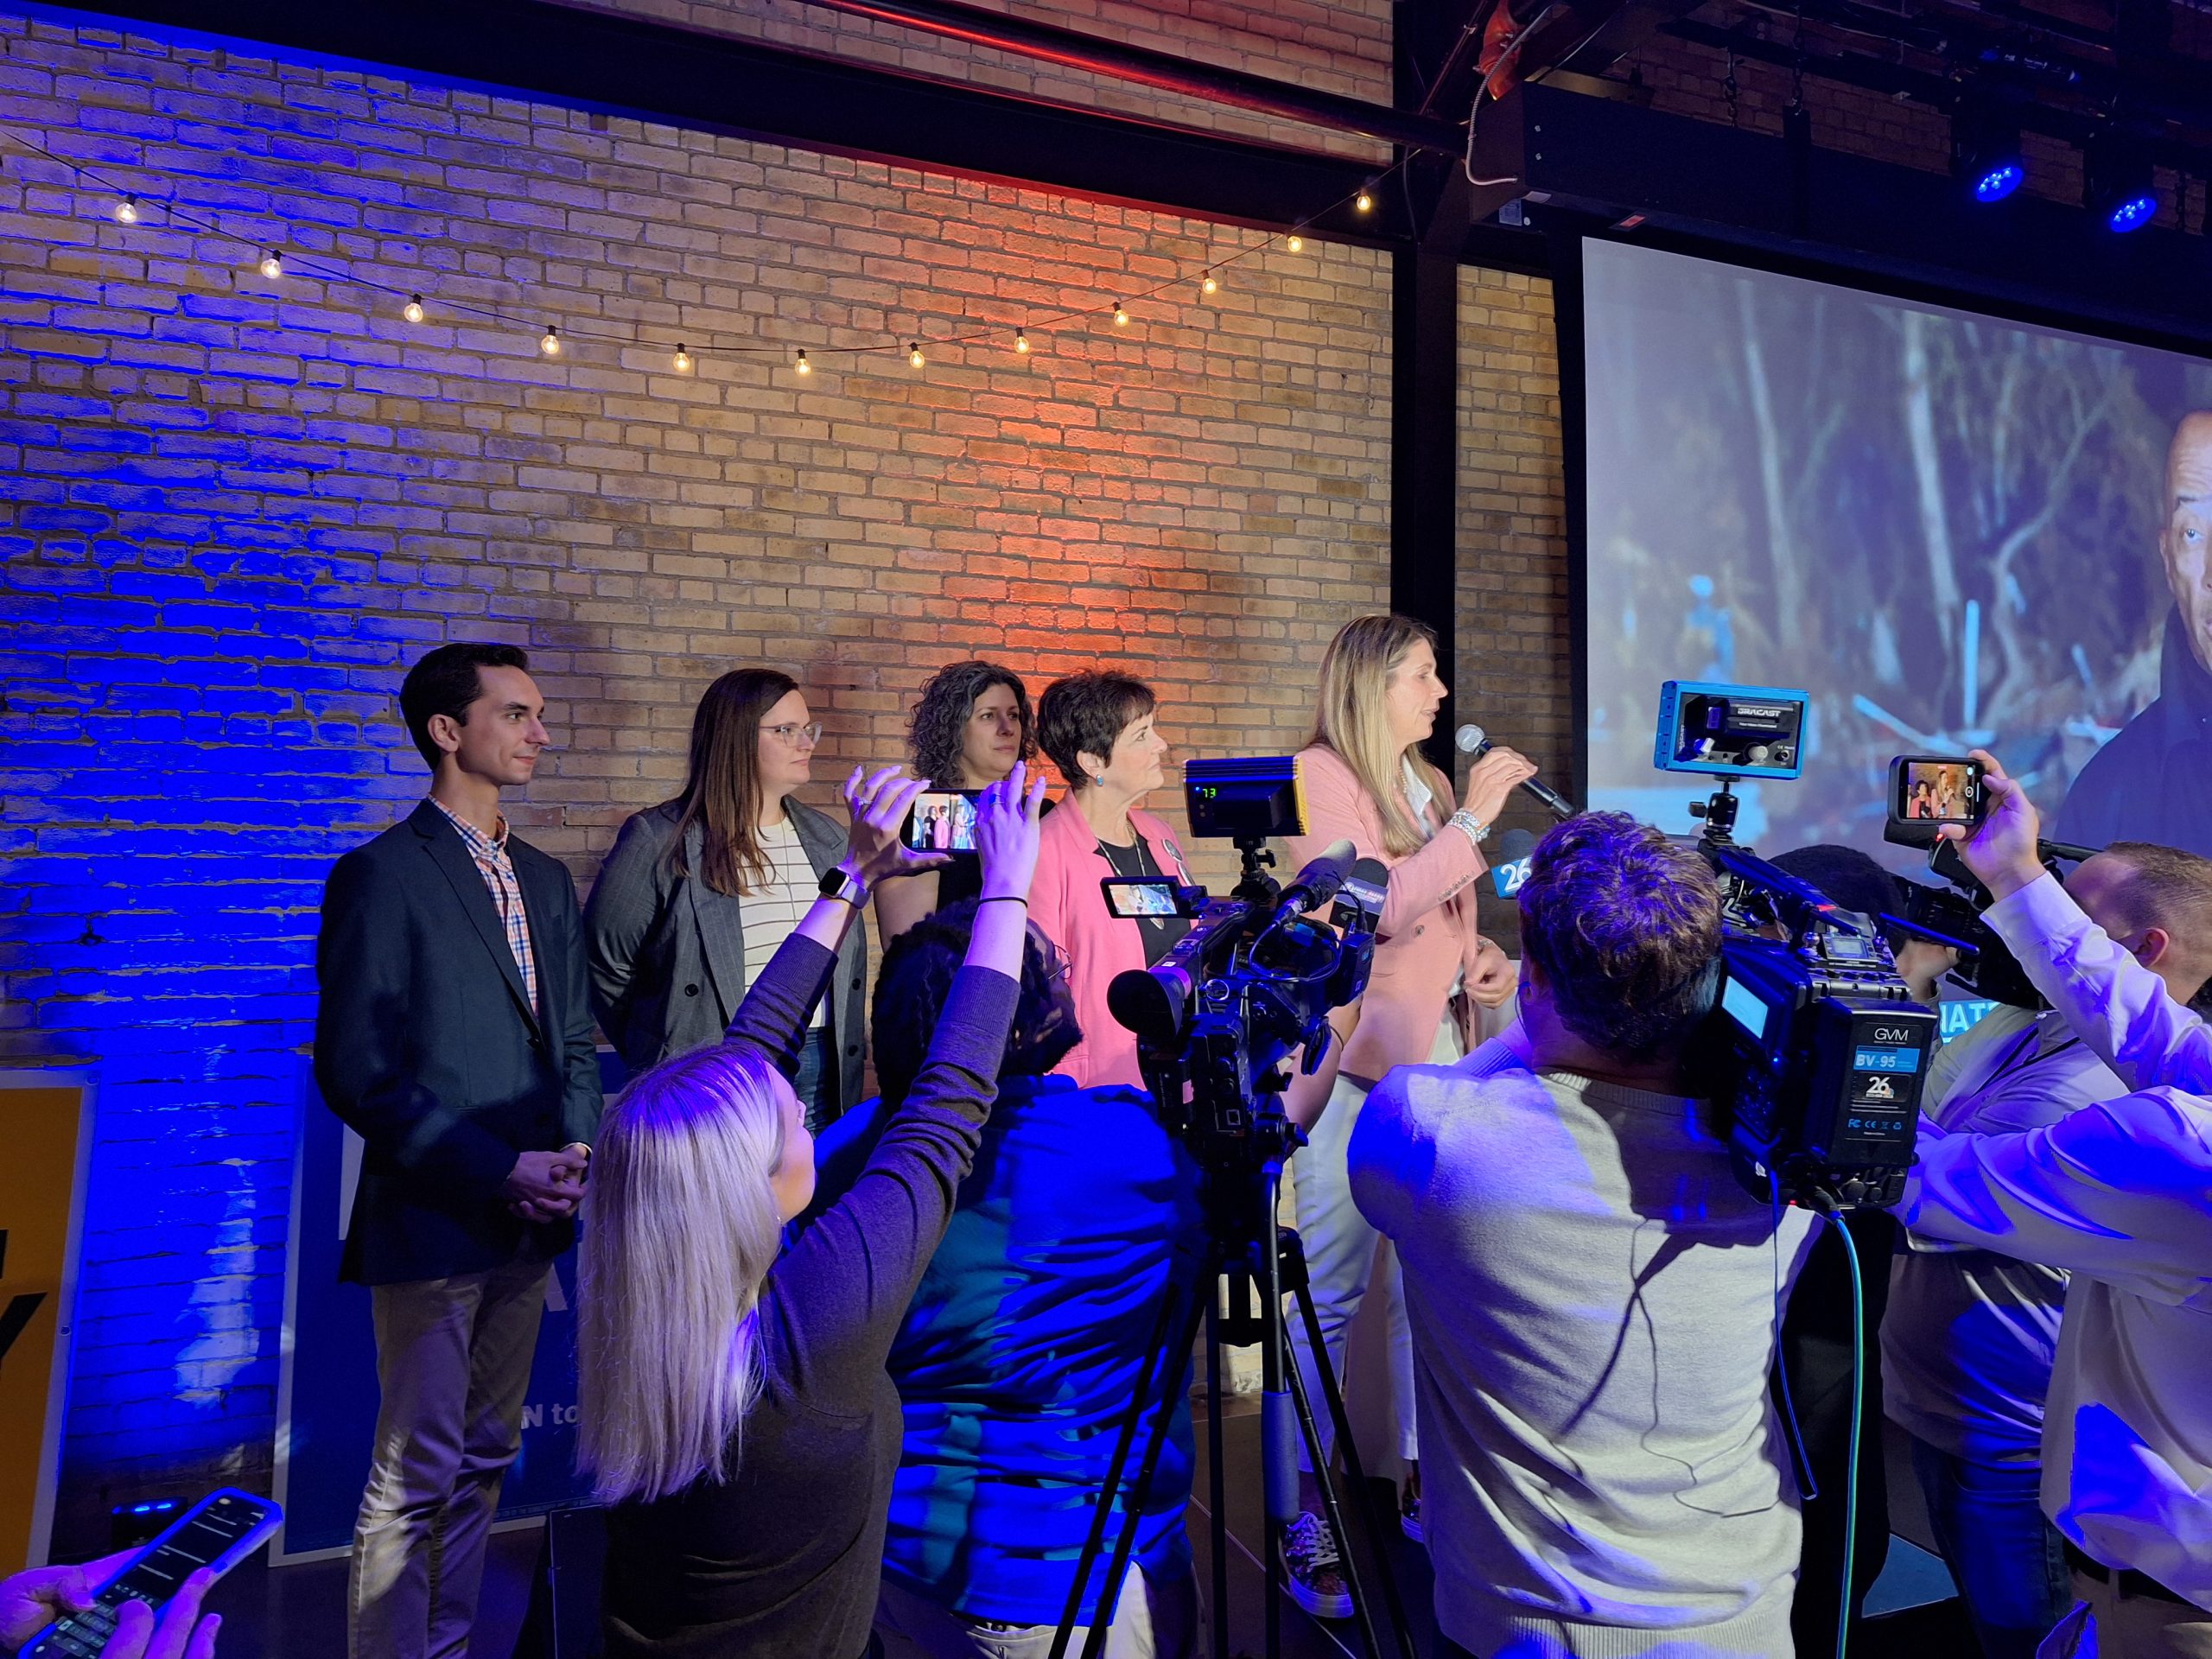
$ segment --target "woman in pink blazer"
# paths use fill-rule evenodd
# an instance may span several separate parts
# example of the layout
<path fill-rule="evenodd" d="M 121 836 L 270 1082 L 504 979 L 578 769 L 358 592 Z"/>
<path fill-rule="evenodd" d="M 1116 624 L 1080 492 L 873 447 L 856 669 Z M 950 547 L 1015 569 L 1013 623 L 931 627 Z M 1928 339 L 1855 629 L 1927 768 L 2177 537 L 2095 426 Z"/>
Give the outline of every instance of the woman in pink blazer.
<path fill-rule="evenodd" d="M 1118 973 L 1152 965 L 1187 931 L 1188 923 L 1175 917 L 1123 918 L 1109 914 L 1099 882 L 1109 876 L 1162 875 L 1189 883 L 1188 867 L 1167 824 L 1137 804 L 1163 783 L 1166 746 L 1155 729 L 1156 697 L 1142 682 L 1118 673 L 1089 672 L 1062 678 L 1047 687 L 1038 706 L 1038 741 L 1069 783 L 1069 794 L 1043 823 L 1037 876 L 1030 895 L 1030 917 L 1065 956 L 1081 1040 L 1056 1069 L 1086 1088 L 1115 1083 L 1143 1089 L 1135 1036 L 1113 1018 L 1107 1003 L 1108 987 Z"/>
<path fill-rule="evenodd" d="M 1379 1237 L 1351 1200 L 1344 1152 L 1367 1091 L 1394 1065 L 1460 1058 L 1474 1004 L 1498 1006 L 1514 993 L 1512 964 L 1477 931 L 1476 880 L 1488 868 L 1480 847 L 1512 789 L 1535 769 L 1516 752 L 1494 748 L 1473 766 L 1458 810 L 1452 810 L 1450 781 L 1420 754 L 1446 694 L 1429 629 L 1394 614 L 1358 617 L 1339 631 L 1323 658 L 1314 737 L 1297 758 L 1309 832 L 1290 840 L 1286 868 L 1294 869 L 1339 838 L 1389 869 L 1368 989 L 1357 1005 L 1338 1013 L 1339 1046 L 1316 1077 L 1295 1081 L 1286 1106 L 1310 1130 L 1310 1143 L 1294 1157 L 1296 1216 L 1329 1363 L 1341 1379 L 1348 1329 L 1369 1285 Z M 1295 1599 L 1319 1617 L 1347 1617 L 1351 1611 L 1333 1540 L 1309 1472 L 1301 1482 L 1303 1513 L 1284 1538 L 1288 1583 Z M 1388 1264 L 1393 1304 L 1388 1352 L 1408 1482 L 1402 1506 L 1407 1532 L 1421 1538 L 1411 1344 L 1393 1255 Z M 1317 1364 L 1300 1320 L 1291 1321 L 1292 1351 L 1313 1399 L 1322 1397 Z M 1320 1424 L 1325 1451 L 1333 1436 L 1325 1417 Z"/>

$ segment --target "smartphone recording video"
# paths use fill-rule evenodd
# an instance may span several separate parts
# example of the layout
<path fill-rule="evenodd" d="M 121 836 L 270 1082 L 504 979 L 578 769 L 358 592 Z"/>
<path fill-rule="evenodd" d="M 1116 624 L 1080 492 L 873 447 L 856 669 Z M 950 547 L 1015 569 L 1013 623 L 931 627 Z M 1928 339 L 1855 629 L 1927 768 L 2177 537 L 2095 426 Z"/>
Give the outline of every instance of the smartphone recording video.
<path fill-rule="evenodd" d="M 908 847 L 919 851 L 974 855 L 977 849 L 976 836 L 976 794 L 964 791 L 926 791 L 917 796 L 905 827 L 904 841 Z"/>
<path fill-rule="evenodd" d="M 1980 823 L 1987 805 L 1983 765 L 1971 759 L 1944 756 L 1907 755 L 1897 757 L 1891 761 L 1888 819 L 1891 827 L 1932 840 L 1940 827 L 1948 823 L 1969 827 Z"/>

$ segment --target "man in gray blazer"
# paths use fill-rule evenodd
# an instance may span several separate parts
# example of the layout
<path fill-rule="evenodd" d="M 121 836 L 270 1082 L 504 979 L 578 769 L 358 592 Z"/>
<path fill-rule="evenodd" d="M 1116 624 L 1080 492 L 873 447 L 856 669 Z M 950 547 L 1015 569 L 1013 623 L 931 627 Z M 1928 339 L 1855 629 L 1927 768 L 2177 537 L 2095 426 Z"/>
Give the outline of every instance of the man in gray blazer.
<path fill-rule="evenodd" d="M 681 804 L 672 800 L 637 813 L 625 823 L 585 906 L 585 932 L 593 1005 L 602 1029 L 633 1076 L 666 1058 L 721 1040 L 747 985 L 747 959 L 739 897 L 712 889 L 697 874 L 703 867 L 702 830 L 695 822 L 683 836 L 683 874 L 672 859 Z M 823 1097 L 840 1114 L 857 1103 L 863 1092 L 867 949 L 864 929 L 853 928 L 842 945 L 830 990 L 836 1078 Z M 830 874 L 846 850 L 847 832 L 827 815 L 786 796 L 782 804 L 817 877 Z"/>

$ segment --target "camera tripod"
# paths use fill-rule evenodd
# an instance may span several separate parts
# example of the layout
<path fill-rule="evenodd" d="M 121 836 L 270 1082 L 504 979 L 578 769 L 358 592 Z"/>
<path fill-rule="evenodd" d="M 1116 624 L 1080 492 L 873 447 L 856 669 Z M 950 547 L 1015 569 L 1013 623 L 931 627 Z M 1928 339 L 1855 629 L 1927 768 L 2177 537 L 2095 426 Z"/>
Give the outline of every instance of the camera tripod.
<path fill-rule="evenodd" d="M 1384 1656 L 1344 1514 L 1302 1377 L 1288 1361 L 1282 1296 L 1293 1294 L 1318 1364 L 1326 1408 L 1364 1510 L 1367 1534 L 1401 1659 L 1415 1659 L 1412 1637 L 1384 1545 L 1386 1522 L 1368 1483 L 1310 1294 L 1300 1239 L 1275 1221 L 1284 1153 L 1296 1133 L 1274 1109 L 1255 1114 L 1255 1139 L 1271 1147 L 1258 1168 L 1207 1169 L 1201 1189 L 1205 1237 L 1198 1259 L 1163 1294 L 1135 1396 L 1122 1419 L 1106 1482 L 1096 1504 L 1050 1659 L 1065 1659 L 1140 1430 L 1151 1417 L 1145 1448 L 1123 1504 L 1122 1522 L 1083 1649 L 1084 1659 L 1102 1655 L 1152 1483 L 1182 1394 L 1192 1350 L 1203 1326 L 1207 1363 L 1208 1472 L 1211 1540 L 1211 1617 L 1213 1659 L 1229 1658 L 1226 1480 L 1221 1408 L 1221 1347 L 1261 1344 L 1262 1363 L 1262 1446 L 1265 1518 L 1264 1649 L 1268 1659 L 1280 1655 L 1283 1532 L 1300 1512 L 1296 1450 L 1302 1434 L 1333 1533 L 1369 1659 Z M 1230 1306 L 1223 1313 L 1218 1287 L 1226 1280 Z"/>

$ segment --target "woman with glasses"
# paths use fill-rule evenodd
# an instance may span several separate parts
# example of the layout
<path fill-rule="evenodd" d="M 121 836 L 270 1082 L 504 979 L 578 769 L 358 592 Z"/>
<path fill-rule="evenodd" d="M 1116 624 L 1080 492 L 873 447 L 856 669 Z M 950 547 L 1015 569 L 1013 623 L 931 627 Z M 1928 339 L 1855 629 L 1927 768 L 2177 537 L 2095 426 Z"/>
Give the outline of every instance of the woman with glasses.
<path fill-rule="evenodd" d="M 777 671 L 754 668 L 726 672 L 706 690 L 694 715 L 686 784 L 678 797 L 631 817 L 602 867 L 584 914 L 594 1012 L 632 1075 L 720 1039 L 747 992 L 817 897 L 846 846 L 846 830 L 795 796 L 808 781 L 821 729 L 795 681 Z M 861 1097 L 865 1047 L 865 932 L 855 928 L 843 938 L 828 997 L 816 1008 L 801 1047 L 795 1084 L 810 1130 L 827 1124 Z"/>
<path fill-rule="evenodd" d="M 1017 763 L 1033 762 L 1038 750 L 1031 702 L 1023 681 L 1010 669 L 992 662 L 971 658 L 947 664 L 925 682 L 912 716 L 908 742 L 912 771 L 936 791 L 978 791 L 1005 779 Z M 877 888 L 875 900 L 879 929 L 887 943 L 940 908 L 977 896 L 980 891 L 979 866 L 973 857 L 954 858 L 941 868 L 886 881 Z M 950 805 L 925 807 L 932 830 L 941 823 L 949 830 L 957 822 Z"/>

